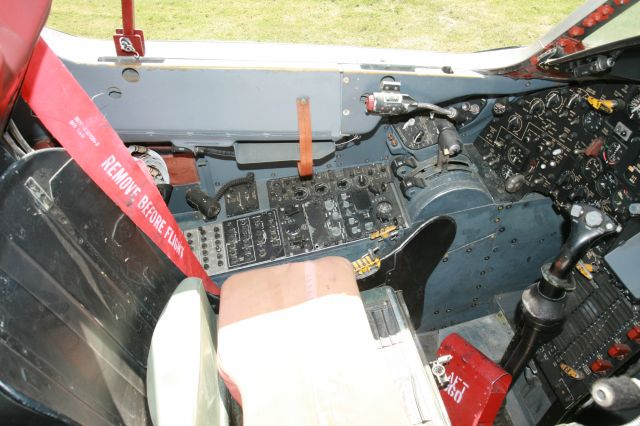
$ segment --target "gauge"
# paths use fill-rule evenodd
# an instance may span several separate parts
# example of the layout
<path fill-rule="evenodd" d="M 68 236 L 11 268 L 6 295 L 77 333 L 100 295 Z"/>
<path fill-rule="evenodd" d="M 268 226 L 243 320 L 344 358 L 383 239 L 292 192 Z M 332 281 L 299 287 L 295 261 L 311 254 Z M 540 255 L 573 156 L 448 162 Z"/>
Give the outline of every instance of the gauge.
<path fill-rule="evenodd" d="M 587 159 L 582 163 L 582 173 L 586 178 L 591 179 L 596 179 L 603 171 L 603 166 L 602 162 L 599 158 L 591 157 Z"/>
<path fill-rule="evenodd" d="M 521 118 L 517 115 L 513 115 L 509 117 L 507 126 L 509 130 L 516 132 L 520 131 L 522 128 L 523 123 Z"/>
<path fill-rule="evenodd" d="M 562 103 L 562 99 L 559 93 L 555 91 L 551 91 L 545 98 L 545 103 L 546 107 L 550 109 L 554 109 L 554 110 L 560 107 Z"/>
<path fill-rule="evenodd" d="M 500 175 L 501 175 L 503 179 L 507 179 L 513 175 L 515 174 L 515 173 L 512 167 L 508 164 L 503 164 L 500 169 Z"/>
<path fill-rule="evenodd" d="M 640 119 L 640 92 L 633 97 L 629 103 L 628 108 L 629 117 L 632 119 L 636 120 Z"/>
<path fill-rule="evenodd" d="M 384 214 L 388 214 L 392 212 L 393 208 L 392 204 L 390 202 L 386 201 L 381 201 L 381 202 L 377 204 L 376 209 L 378 212 Z"/>
<path fill-rule="evenodd" d="M 566 107 L 568 108 L 566 109 L 572 109 L 578 104 L 579 104 L 582 98 L 580 94 L 578 93 L 574 93 L 576 94 L 573 94 L 567 103 Z"/>
<path fill-rule="evenodd" d="M 626 189 L 619 189 L 618 191 L 614 192 L 611 198 L 612 204 L 617 211 L 622 211 L 626 208 L 630 201 L 629 195 Z"/>
<path fill-rule="evenodd" d="M 504 99 L 498 99 L 494 104 L 492 108 L 492 111 L 495 116 L 500 116 L 504 115 L 507 110 L 507 105 Z"/>
<path fill-rule="evenodd" d="M 595 184 L 595 189 L 598 194 L 603 197 L 609 197 L 613 194 L 618 184 L 617 178 L 611 173 L 605 173 L 604 175 L 600 176 L 597 180 Z"/>
<path fill-rule="evenodd" d="M 511 165 L 518 169 L 520 169 L 524 163 L 526 159 L 527 155 L 526 150 L 521 147 L 517 145 L 511 145 L 507 151 L 507 159 Z"/>
<path fill-rule="evenodd" d="M 636 160 L 635 164 L 628 164 L 625 170 L 624 177 L 628 183 L 632 185 L 636 188 L 640 188 L 640 155 Z"/>
<path fill-rule="evenodd" d="M 543 100 L 539 98 L 536 98 L 531 101 L 530 106 L 529 113 L 532 115 L 538 115 L 543 113 L 545 109 L 545 104 Z"/>
<path fill-rule="evenodd" d="M 606 163 L 610 165 L 615 165 L 619 163 L 622 158 L 624 151 L 624 146 L 619 142 L 615 140 L 609 140 L 606 144 L 602 152 L 602 156 Z"/>
<path fill-rule="evenodd" d="M 573 172 L 569 170 L 566 170 L 561 173 L 556 182 L 556 184 L 560 186 L 562 189 L 567 190 L 571 189 L 573 185 L 574 185 L 576 181 L 576 177 L 574 176 Z"/>
<path fill-rule="evenodd" d="M 307 188 L 303 187 L 298 187 L 294 189 L 293 194 L 294 198 L 297 200 L 301 201 L 306 199 L 309 195 L 309 191 Z"/>
<path fill-rule="evenodd" d="M 583 119 L 583 123 L 584 129 L 588 132 L 592 133 L 596 133 L 602 126 L 604 120 L 601 114 L 594 110 L 591 110 L 584 115 Z"/>

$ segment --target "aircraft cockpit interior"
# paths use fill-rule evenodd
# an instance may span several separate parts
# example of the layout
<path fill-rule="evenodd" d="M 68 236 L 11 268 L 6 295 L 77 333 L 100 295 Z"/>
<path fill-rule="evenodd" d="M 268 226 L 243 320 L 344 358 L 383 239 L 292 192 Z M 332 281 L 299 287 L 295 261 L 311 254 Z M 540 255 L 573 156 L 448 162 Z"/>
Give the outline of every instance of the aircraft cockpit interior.
<path fill-rule="evenodd" d="M 0 147 L 0 417 L 10 424 L 396 425 L 463 425 L 638 424 L 640 403 L 640 227 L 640 2 L 633 0 L 589 0 L 535 45 L 459 55 L 362 48 L 240 43 L 147 41 L 127 19 L 112 40 L 90 40 L 44 28 L 51 1 L 39 0 L 30 5 L 13 2 L 10 13 L 0 17 L 0 129 L 4 134 Z"/>

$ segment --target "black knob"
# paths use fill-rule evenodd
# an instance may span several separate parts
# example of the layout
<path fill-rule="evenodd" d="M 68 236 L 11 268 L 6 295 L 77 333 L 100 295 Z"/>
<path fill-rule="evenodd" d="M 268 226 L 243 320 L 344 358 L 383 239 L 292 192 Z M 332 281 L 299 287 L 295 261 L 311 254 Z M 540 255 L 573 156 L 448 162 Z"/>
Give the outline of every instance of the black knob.
<path fill-rule="evenodd" d="M 584 186 L 580 185 L 575 188 L 574 189 L 569 195 L 569 200 L 573 202 L 578 201 L 584 200 L 586 198 L 587 194 L 587 190 Z"/>

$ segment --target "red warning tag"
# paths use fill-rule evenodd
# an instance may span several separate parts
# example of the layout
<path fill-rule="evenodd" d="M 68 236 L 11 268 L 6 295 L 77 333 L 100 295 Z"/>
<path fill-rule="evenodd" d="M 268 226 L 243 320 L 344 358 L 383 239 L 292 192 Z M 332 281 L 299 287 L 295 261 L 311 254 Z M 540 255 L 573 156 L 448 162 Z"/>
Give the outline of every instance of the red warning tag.
<path fill-rule="evenodd" d="M 207 291 L 216 295 L 220 293 L 219 287 L 212 282 L 191 250 L 183 234 L 163 200 L 151 178 L 130 154 L 122 141 L 106 119 L 61 61 L 41 38 L 37 44 L 27 70 L 22 89 L 22 96 L 46 127 L 84 171 L 102 190 L 167 256 L 185 275 L 201 278 Z"/>

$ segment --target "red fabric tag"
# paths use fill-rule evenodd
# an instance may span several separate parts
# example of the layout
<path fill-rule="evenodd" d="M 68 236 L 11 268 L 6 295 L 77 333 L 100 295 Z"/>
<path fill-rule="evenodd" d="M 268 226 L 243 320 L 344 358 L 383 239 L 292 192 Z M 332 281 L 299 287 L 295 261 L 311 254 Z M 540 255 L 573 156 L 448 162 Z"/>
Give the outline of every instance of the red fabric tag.
<path fill-rule="evenodd" d="M 218 295 L 221 291 L 211 280 L 198 261 L 152 180 L 131 156 L 122 141 L 106 119 L 61 61 L 41 38 L 37 44 L 27 70 L 22 89 L 22 96 L 41 121 L 84 171 L 121 210 L 148 236 L 185 275 L 201 278 L 207 292 Z"/>

